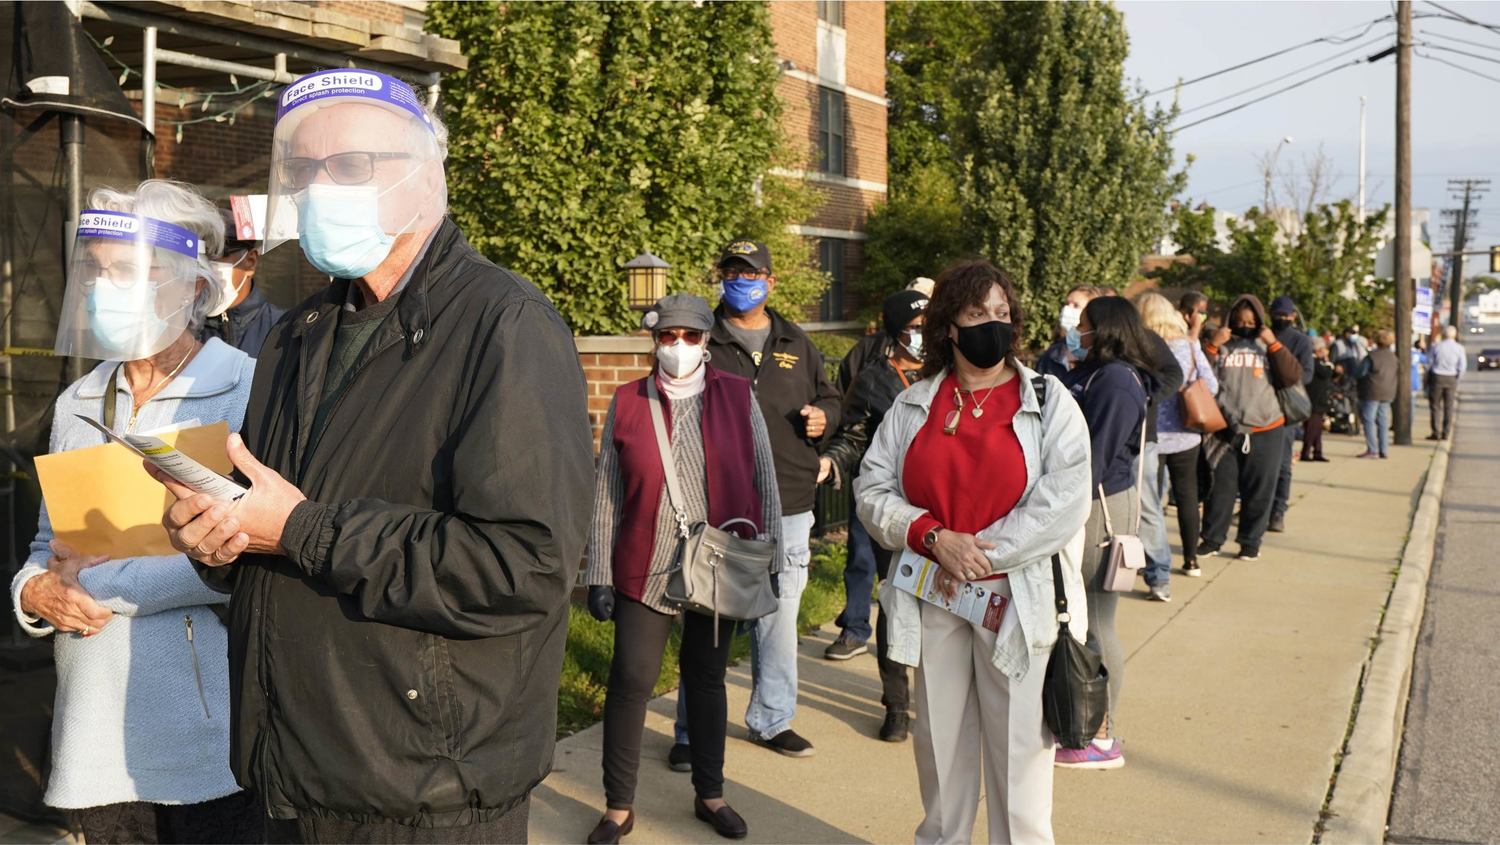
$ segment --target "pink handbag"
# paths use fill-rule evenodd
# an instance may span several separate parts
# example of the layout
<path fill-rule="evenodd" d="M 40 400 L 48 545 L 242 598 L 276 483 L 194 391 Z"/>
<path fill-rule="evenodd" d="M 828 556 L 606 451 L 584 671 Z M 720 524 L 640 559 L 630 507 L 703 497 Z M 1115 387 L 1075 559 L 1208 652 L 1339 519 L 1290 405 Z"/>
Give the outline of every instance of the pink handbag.
<path fill-rule="evenodd" d="M 1145 472 L 1145 441 L 1146 419 L 1141 422 L 1141 443 L 1138 461 L 1139 467 L 1136 488 L 1137 497 L 1130 534 L 1116 534 L 1111 521 L 1102 485 L 1099 490 L 1107 539 L 1101 545 L 1109 548 L 1102 585 L 1106 591 L 1123 592 L 1133 591 L 1138 573 L 1146 564 L 1143 544 L 1138 535 L 1141 519 L 1141 505 L 1140 498 Z"/>

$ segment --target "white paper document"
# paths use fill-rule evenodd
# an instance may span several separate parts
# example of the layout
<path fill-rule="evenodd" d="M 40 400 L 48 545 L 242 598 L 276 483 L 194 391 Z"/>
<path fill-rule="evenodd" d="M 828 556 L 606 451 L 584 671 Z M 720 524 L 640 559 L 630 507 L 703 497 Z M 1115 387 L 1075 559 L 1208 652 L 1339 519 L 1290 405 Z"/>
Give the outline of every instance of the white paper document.
<path fill-rule="evenodd" d="M 956 595 L 950 599 L 937 588 L 937 577 L 942 571 L 938 564 L 906 549 L 902 553 L 890 575 L 889 582 L 893 587 L 957 615 L 972 623 L 995 632 L 999 631 L 1009 600 L 1008 596 L 993 590 L 997 581 L 960 581 Z"/>
<path fill-rule="evenodd" d="M 117 435 L 98 422 L 83 415 L 75 416 L 97 429 L 110 440 L 123 446 L 158 468 L 183 485 L 199 493 L 204 493 L 226 502 L 236 501 L 248 492 L 246 488 L 221 475 L 158 438 L 147 435 L 135 434 Z"/>

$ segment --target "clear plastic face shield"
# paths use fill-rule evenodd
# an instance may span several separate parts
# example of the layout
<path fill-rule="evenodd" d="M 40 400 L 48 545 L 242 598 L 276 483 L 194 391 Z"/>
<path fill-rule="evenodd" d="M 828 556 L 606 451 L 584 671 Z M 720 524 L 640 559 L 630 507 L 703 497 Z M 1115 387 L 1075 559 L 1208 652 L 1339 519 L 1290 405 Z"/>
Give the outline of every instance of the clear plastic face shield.
<path fill-rule="evenodd" d="M 448 209 L 442 146 L 412 87 L 391 76 L 364 70 L 346 69 L 319 72 L 302 77 L 282 92 L 274 131 L 264 251 L 270 251 L 289 239 L 297 239 L 310 263 L 323 272 L 342 278 L 359 278 L 384 261 L 397 235 L 436 227 Z"/>
<path fill-rule="evenodd" d="M 120 361 L 145 359 L 165 350 L 186 331 L 199 282 L 201 241 L 192 231 L 169 222 L 123 212 L 87 210 L 81 214 L 68 274 L 63 305 L 54 350 L 60 355 Z"/>

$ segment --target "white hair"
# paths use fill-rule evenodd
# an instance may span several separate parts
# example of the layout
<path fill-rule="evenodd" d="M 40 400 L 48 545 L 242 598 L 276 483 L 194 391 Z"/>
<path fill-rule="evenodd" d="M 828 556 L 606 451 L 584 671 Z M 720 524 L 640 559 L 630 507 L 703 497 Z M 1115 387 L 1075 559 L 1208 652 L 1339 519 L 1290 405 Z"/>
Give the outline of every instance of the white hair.
<path fill-rule="evenodd" d="M 207 281 L 197 292 L 190 307 L 188 330 L 196 335 L 221 294 L 214 269 L 208 262 L 208 256 L 218 256 L 224 251 L 225 227 L 222 215 L 218 208 L 195 188 L 187 183 L 161 179 L 150 179 L 139 184 L 133 193 L 102 187 L 91 191 L 88 208 L 129 213 L 175 224 L 191 231 L 200 239 L 202 248 L 194 261 L 196 277 Z"/>
<path fill-rule="evenodd" d="M 421 109 L 432 130 L 437 146 L 440 159 L 446 161 L 448 154 L 449 131 L 437 110 L 429 107 L 425 102 L 421 104 Z"/>
<path fill-rule="evenodd" d="M 1459 334 L 1457 326 L 1453 325 L 1444 326 L 1443 333 L 1444 338 L 1451 340 L 1456 339 Z"/>

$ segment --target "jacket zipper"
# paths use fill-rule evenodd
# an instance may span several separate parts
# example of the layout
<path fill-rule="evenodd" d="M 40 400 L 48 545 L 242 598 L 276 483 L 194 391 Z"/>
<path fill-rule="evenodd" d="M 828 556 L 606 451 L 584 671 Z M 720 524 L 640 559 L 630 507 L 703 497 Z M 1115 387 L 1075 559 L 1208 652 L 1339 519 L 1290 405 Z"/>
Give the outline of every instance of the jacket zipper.
<path fill-rule="evenodd" d="M 190 615 L 184 615 L 186 638 L 192 654 L 193 668 L 198 691 L 206 719 L 212 719 L 208 706 L 198 656 L 194 639 L 192 619 Z"/>

